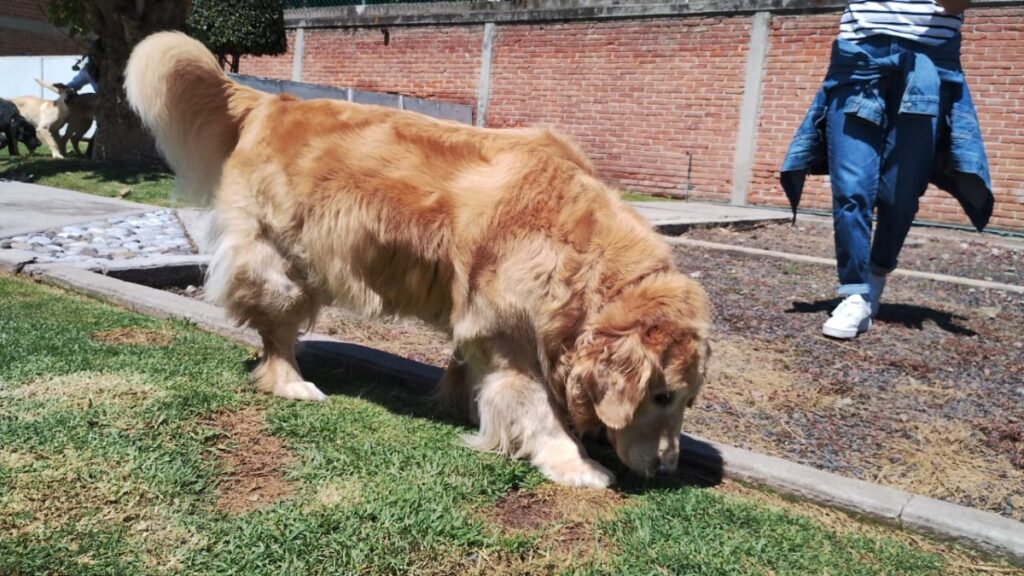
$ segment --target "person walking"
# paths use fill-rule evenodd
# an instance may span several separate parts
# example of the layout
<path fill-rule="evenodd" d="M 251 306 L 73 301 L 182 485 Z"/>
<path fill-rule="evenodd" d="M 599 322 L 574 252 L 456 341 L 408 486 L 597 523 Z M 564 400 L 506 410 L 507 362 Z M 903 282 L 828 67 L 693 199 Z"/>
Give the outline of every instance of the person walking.
<path fill-rule="evenodd" d="M 954 196 L 979 232 L 987 225 L 994 203 L 988 165 L 977 117 L 960 62 L 961 29 L 968 0 L 850 0 L 841 18 L 838 38 L 834 40 L 828 72 L 788 150 L 779 176 L 795 216 L 807 174 L 829 174 L 832 192 L 834 235 L 840 296 L 844 298 L 824 324 L 821 332 L 833 338 L 851 339 L 868 330 L 878 311 L 888 274 L 897 266 L 898 257 L 929 181 Z M 872 241 L 872 212 L 877 208 L 877 220 Z"/>

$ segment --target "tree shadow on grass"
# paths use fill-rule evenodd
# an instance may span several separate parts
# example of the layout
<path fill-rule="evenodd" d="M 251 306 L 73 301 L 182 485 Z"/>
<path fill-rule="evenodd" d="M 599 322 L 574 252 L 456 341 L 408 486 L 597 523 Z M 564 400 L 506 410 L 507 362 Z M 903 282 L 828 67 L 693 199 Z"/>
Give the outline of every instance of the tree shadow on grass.
<path fill-rule="evenodd" d="M 298 359 L 303 375 L 328 395 L 342 395 L 361 398 L 381 406 L 395 414 L 434 421 L 471 430 L 474 426 L 462 416 L 447 409 L 432 394 L 443 372 L 440 368 L 413 361 L 385 352 L 354 344 L 331 341 L 304 341 L 299 350 Z M 601 463 L 617 476 L 616 489 L 625 493 L 641 493 L 654 490 L 694 487 L 705 488 L 719 485 L 723 478 L 723 460 L 721 454 L 711 445 L 684 435 L 680 445 L 681 457 L 677 474 L 647 479 L 628 470 L 619 460 L 612 447 L 603 434 L 598 438 L 584 438 L 584 445 L 588 455 Z M 253 360 L 248 369 L 256 367 Z"/>
<path fill-rule="evenodd" d="M 8 179 L 31 183 L 46 178 L 74 173 L 81 173 L 83 179 L 100 183 L 114 183 L 130 185 L 136 185 L 148 182 L 160 182 L 173 176 L 164 167 L 157 164 L 117 164 L 96 162 L 85 158 L 68 157 L 60 159 L 38 156 L 21 156 L 13 158 L 4 156 L 0 171 L 0 178 Z"/>
<path fill-rule="evenodd" d="M 925 323 L 930 321 L 943 330 L 952 334 L 966 336 L 976 336 L 977 332 L 960 324 L 967 319 L 960 315 L 954 314 L 920 306 L 903 304 L 887 304 L 883 303 L 880 307 L 876 320 L 881 322 L 899 324 L 912 329 L 923 330 Z M 785 313 L 810 313 L 831 312 L 839 303 L 841 299 L 820 300 L 815 302 L 793 302 L 791 307 Z"/>

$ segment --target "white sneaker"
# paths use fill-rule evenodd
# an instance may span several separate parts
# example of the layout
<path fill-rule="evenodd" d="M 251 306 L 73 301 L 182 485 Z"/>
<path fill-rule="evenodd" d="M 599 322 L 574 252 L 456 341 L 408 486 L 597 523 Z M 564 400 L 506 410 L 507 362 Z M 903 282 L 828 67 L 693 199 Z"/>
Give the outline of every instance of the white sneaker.
<path fill-rule="evenodd" d="M 883 275 L 879 276 L 874 274 L 869 274 L 869 300 L 871 308 L 871 318 L 876 318 L 879 310 L 882 294 L 886 285 L 887 276 Z"/>
<path fill-rule="evenodd" d="M 841 302 L 831 314 L 830 318 L 823 325 L 822 332 L 827 336 L 842 339 L 853 339 L 860 333 L 867 331 L 871 324 L 871 306 L 859 293 L 848 297 Z"/>

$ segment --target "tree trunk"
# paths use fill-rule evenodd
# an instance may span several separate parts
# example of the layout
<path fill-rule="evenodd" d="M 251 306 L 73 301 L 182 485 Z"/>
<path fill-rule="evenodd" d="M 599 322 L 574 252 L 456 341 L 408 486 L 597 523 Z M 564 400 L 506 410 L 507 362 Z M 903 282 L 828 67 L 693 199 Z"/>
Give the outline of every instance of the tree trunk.
<path fill-rule="evenodd" d="M 95 137 L 94 158 L 100 161 L 130 163 L 151 163 L 159 160 L 153 140 L 129 106 L 123 88 L 125 67 L 132 48 L 150 33 L 163 30 L 183 29 L 191 4 L 190 0 L 94 0 L 86 3 L 89 25 L 102 41 L 102 52 L 100 56 L 98 84 L 100 101 L 97 116 L 98 131 Z"/>
<path fill-rule="evenodd" d="M 231 54 L 230 57 L 230 72 L 238 74 L 239 69 L 240 54 Z"/>

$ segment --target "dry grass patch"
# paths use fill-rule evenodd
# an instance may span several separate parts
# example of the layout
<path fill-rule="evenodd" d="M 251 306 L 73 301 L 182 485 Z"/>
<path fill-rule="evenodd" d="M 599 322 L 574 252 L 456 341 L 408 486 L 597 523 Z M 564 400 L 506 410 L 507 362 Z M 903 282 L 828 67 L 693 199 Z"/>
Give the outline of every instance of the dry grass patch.
<path fill-rule="evenodd" d="M 706 385 L 697 400 L 697 409 L 689 412 L 687 423 L 689 428 L 709 437 L 728 441 L 744 430 L 755 430 L 769 425 L 788 434 L 796 440 L 803 441 L 805 437 L 786 423 L 793 410 L 836 409 L 841 398 L 821 389 L 800 385 L 799 380 L 792 370 L 790 357 L 777 352 L 766 350 L 745 339 L 731 337 L 715 340 L 712 345 L 712 355 Z M 748 449 L 770 453 L 776 453 L 776 447 L 761 434 L 742 434 Z M 724 405 L 734 418 L 722 418 L 699 408 L 705 403 Z"/>
<path fill-rule="evenodd" d="M 215 506 L 217 510 L 232 513 L 240 513 L 272 504 L 290 495 L 294 490 L 293 485 L 284 479 L 283 470 L 293 459 L 293 455 L 282 440 L 267 433 L 262 412 L 253 406 L 238 411 L 220 413 L 204 424 L 223 431 L 223 435 L 212 449 L 225 473 L 220 478 L 220 493 Z"/>
<path fill-rule="evenodd" d="M 352 478 L 344 478 L 331 481 L 320 487 L 314 494 L 314 505 L 320 507 L 339 507 L 348 508 L 358 504 L 363 500 L 364 488 L 362 481 Z"/>
<path fill-rule="evenodd" d="M 134 327 L 124 327 L 110 330 L 92 332 L 90 336 L 92 340 L 105 344 L 118 345 L 141 345 L 157 347 L 167 347 L 173 342 L 173 333 L 167 330 L 153 330 Z"/>
<path fill-rule="evenodd" d="M 71 450 L 65 450 L 58 458 L 46 458 L 14 452 L 0 452 L 0 463 L 15 464 L 9 492 L 0 499 L 0 538 L 9 538 L 73 526 L 78 531 L 101 530 L 120 525 L 126 529 L 126 535 L 147 565 L 160 570 L 176 570 L 190 549 L 200 543 L 198 536 L 180 524 L 166 504 L 160 504 L 157 497 L 133 476 L 133 471 L 117 462 L 102 460 Z M 86 557 L 79 560 L 88 563 Z"/>
<path fill-rule="evenodd" d="M 933 421 L 912 424 L 907 437 L 892 437 L 887 450 L 895 456 L 879 472 L 875 481 L 899 487 L 914 493 L 923 494 L 936 498 L 961 502 L 970 502 L 973 507 L 985 509 L 999 509 L 1024 483 L 1024 471 L 1017 468 L 1006 457 L 983 444 L 984 439 L 965 422 Z M 1016 496 L 1018 510 L 1024 505 Z"/>
<path fill-rule="evenodd" d="M 136 407 L 141 405 L 153 396 L 156 392 L 140 375 L 117 373 L 104 374 L 88 372 L 37 379 L 19 386 L 8 386 L 0 387 L 0 398 L 7 397 L 26 400 L 53 402 L 63 407 L 83 410 L 98 404 L 108 404 L 120 407 Z"/>
<path fill-rule="evenodd" d="M 807 517 L 840 535 L 858 534 L 874 538 L 886 538 L 898 541 L 925 552 L 941 555 L 946 561 L 946 575 L 951 576 L 965 576 L 981 574 L 1011 574 L 1015 576 L 1024 576 L 1024 568 L 1018 568 L 988 560 L 963 548 L 929 539 L 921 535 L 877 523 L 865 522 L 837 509 L 785 497 L 776 493 L 759 489 L 731 480 L 726 479 L 714 487 L 715 491 L 745 500 L 752 501 L 777 509 Z"/>
<path fill-rule="evenodd" d="M 392 317 L 380 317 L 366 318 L 344 309 L 336 307 L 324 307 L 319 314 L 313 331 L 335 337 L 345 341 L 381 350 L 420 362 L 438 366 L 446 366 L 452 354 L 452 344 L 445 334 L 418 320 Z"/>

